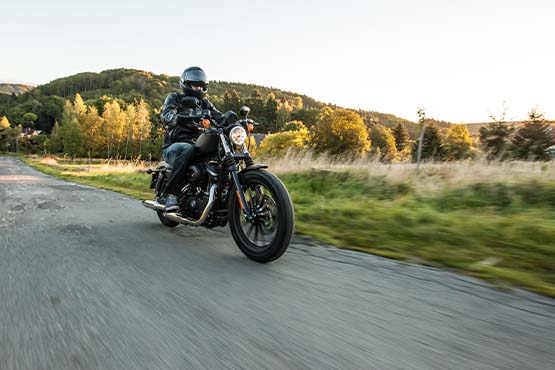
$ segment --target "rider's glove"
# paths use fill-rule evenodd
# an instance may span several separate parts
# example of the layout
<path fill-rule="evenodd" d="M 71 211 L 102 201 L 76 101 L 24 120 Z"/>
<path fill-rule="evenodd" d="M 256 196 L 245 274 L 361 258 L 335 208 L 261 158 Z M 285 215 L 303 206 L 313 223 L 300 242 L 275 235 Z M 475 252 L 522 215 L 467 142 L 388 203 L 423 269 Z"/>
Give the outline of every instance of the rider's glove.
<path fill-rule="evenodd" d="M 166 120 L 168 126 L 172 127 L 176 125 L 177 123 L 177 113 L 174 111 L 170 111 L 166 113 L 165 121 Z"/>

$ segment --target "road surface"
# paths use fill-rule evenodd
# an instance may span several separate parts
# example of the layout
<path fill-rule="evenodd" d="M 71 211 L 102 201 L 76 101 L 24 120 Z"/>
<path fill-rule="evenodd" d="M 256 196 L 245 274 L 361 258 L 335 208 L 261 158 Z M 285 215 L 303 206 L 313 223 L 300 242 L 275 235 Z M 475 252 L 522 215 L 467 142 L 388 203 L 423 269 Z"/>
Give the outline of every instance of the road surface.
<path fill-rule="evenodd" d="M 502 292 L 483 282 L 446 271 L 389 260 L 365 254 L 314 245 L 298 238 L 282 259 L 266 266 L 249 261 L 238 251 L 226 228 L 212 230 L 181 226 L 169 230 L 159 223 L 155 214 L 127 196 L 59 180 L 34 171 L 15 158 L 0 157 L 0 370 L 65 369 L 247 369 L 251 370 L 274 369 L 425 370 L 466 369 L 555 369 L 555 300 L 522 291 Z"/>

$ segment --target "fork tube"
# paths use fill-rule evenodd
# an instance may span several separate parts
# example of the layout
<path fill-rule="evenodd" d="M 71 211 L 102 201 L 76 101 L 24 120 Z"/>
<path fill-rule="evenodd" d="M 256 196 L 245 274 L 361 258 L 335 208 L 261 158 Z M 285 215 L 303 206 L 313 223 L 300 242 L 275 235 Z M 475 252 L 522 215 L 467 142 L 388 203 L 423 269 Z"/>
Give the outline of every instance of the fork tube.
<path fill-rule="evenodd" d="M 237 194 L 239 198 L 239 202 L 241 203 L 241 207 L 245 215 L 246 220 L 250 222 L 253 220 L 253 217 L 247 203 L 237 172 L 237 168 L 235 164 L 234 164 L 233 168 L 230 168 L 230 172 L 237 189 Z M 233 159 L 233 155 L 224 135 L 224 134 L 220 133 L 220 137 L 222 144 L 224 148 L 225 156 L 226 159 L 236 161 Z"/>

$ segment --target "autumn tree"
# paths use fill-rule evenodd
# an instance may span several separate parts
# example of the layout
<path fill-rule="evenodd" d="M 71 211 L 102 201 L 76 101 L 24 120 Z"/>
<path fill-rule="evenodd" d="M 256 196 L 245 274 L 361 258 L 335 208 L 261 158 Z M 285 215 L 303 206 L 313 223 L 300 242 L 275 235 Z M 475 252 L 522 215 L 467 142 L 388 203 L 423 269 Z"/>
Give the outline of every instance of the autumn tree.
<path fill-rule="evenodd" d="M 447 160 L 462 160 L 471 158 L 474 154 L 473 142 L 468 129 L 466 125 L 458 124 L 454 124 L 447 129 L 444 141 L 444 147 Z"/>
<path fill-rule="evenodd" d="M 362 119 L 357 113 L 350 110 L 340 108 L 334 109 L 328 107 L 324 107 L 321 112 L 318 123 L 310 129 L 311 142 L 314 149 L 317 153 L 328 153 L 332 155 L 365 156 L 370 150 L 371 144 L 366 127 Z"/>
<path fill-rule="evenodd" d="M 383 162 L 391 162 L 396 158 L 397 152 L 395 140 L 391 130 L 380 124 L 376 124 L 371 127 L 369 131 L 370 139 L 372 144 L 370 153 Z"/>
<path fill-rule="evenodd" d="M 267 135 L 256 150 L 257 157 L 265 158 L 282 157 L 290 151 L 297 151 L 305 148 L 309 136 L 307 128 L 293 131 L 286 131 Z"/>
<path fill-rule="evenodd" d="M 106 156 L 110 157 L 114 156 L 119 157 L 120 153 L 119 152 L 124 136 L 123 136 L 126 118 L 125 112 L 121 110 L 120 104 L 115 100 L 105 103 L 103 115 L 102 113 L 103 123 L 101 133 L 104 137 L 106 141 Z"/>

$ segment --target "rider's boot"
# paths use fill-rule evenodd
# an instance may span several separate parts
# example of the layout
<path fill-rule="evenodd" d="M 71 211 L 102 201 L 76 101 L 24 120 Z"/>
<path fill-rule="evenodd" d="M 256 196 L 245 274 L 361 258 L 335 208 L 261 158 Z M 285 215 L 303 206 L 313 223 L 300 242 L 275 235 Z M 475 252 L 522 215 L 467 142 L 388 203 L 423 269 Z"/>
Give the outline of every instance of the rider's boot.
<path fill-rule="evenodd" d="M 168 194 L 168 195 L 165 201 L 165 206 L 164 211 L 167 212 L 173 212 L 179 210 L 179 205 L 176 196 L 172 194 Z"/>

